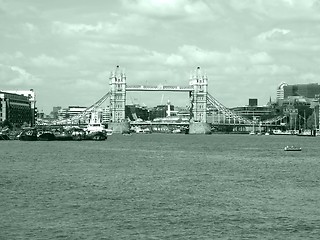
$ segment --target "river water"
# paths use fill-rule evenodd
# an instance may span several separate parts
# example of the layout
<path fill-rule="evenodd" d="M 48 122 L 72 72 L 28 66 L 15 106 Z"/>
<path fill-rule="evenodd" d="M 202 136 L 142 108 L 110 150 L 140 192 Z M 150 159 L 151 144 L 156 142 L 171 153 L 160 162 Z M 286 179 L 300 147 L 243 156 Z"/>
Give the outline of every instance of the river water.
<path fill-rule="evenodd" d="M 88 141 L 46 142 L 0 141 L 0 239 L 192 239 L 320 239 L 320 137 L 225 135 L 136 134 L 131 136 L 114 135 L 101 142 Z M 302 146 L 302 152 L 286 152 L 282 150 L 287 145 Z"/>

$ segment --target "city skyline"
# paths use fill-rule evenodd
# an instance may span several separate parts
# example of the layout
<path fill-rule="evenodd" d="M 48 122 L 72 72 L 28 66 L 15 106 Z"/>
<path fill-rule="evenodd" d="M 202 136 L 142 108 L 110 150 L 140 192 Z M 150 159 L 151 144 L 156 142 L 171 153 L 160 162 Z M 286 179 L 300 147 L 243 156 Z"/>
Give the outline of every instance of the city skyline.
<path fill-rule="evenodd" d="M 139 0 L 132 1 L 128 0 L 110 1 L 94 0 L 89 2 L 79 0 L 59 1 L 28 0 L 24 1 L 12 0 L 0 0 L 0 26 L 1 30 L 0 73 L 0 90 L 22 90 L 35 89 L 38 110 L 49 113 L 54 106 L 89 106 L 102 97 L 109 89 L 109 76 L 118 64 L 126 72 L 128 84 L 167 85 L 188 85 L 190 73 L 199 66 L 207 74 L 209 83 L 209 93 L 228 107 L 247 105 L 249 98 L 258 98 L 261 105 L 267 103 L 270 97 L 275 100 L 277 87 L 282 81 L 290 84 L 319 82 L 320 46 L 320 2 L 316 0 L 278 0 L 262 1 L 258 0 L 244 1 L 232 0 L 228 1 L 154 0 L 147 1 Z M 156 105 L 169 100 L 180 106 L 185 106 L 188 102 L 187 95 L 182 96 L 172 93 L 143 94 L 136 93 L 128 97 L 128 101 Z"/>

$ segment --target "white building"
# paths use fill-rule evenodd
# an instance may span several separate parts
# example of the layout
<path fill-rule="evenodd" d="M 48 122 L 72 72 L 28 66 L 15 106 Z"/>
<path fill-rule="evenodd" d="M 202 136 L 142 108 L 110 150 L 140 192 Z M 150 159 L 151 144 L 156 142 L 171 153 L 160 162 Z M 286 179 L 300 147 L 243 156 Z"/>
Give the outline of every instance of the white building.
<path fill-rule="evenodd" d="M 284 98 L 284 87 L 288 85 L 287 83 L 283 82 L 281 82 L 279 86 L 277 88 L 277 100 L 283 100 Z"/>

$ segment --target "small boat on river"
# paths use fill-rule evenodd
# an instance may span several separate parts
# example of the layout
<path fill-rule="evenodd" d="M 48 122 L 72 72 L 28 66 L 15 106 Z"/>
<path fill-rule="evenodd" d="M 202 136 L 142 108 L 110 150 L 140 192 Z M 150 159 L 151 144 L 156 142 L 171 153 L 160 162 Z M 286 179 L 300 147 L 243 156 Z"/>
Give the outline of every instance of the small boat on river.
<path fill-rule="evenodd" d="M 291 146 L 286 146 L 284 149 L 284 151 L 301 151 L 302 150 L 301 147 Z"/>

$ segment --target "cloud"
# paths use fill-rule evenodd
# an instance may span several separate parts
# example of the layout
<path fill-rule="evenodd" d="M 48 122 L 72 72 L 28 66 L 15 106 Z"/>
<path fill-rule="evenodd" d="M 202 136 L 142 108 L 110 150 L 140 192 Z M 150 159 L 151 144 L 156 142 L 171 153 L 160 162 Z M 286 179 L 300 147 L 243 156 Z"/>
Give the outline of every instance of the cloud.
<path fill-rule="evenodd" d="M 186 64 L 186 62 L 184 58 L 180 55 L 174 54 L 170 54 L 172 55 L 167 56 L 165 63 L 166 64 L 169 66 L 175 67 L 178 66 L 185 66 Z"/>
<path fill-rule="evenodd" d="M 100 22 L 99 22 L 95 25 L 85 24 L 81 23 L 75 24 L 66 23 L 58 21 L 54 21 L 52 24 L 52 32 L 56 34 L 78 34 L 93 33 L 97 33 L 102 31 L 106 26 Z"/>
<path fill-rule="evenodd" d="M 208 5 L 203 1 L 181 0 L 177 0 L 173 1 L 169 0 L 151 0 L 147 1 L 141 0 L 122 0 L 122 5 L 126 8 L 131 12 L 149 17 L 150 18 L 156 18 L 165 20 L 180 19 L 187 19 L 195 21 L 202 21 L 209 18 L 213 17 L 212 11 Z"/>
<path fill-rule="evenodd" d="M 5 84 L 4 85 L 21 87 L 22 86 L 36 86 L 40 84 L 41 83 L 41 79 L 33 75 L 22 68 L 17 66 L 9 66 L 0 64 L 1 74 L 1 79 L 4 79 Z"/>
<path fill-rule="evenodd" d="M 262 42 L 269 41 L 275 41 L 283 39 L 285 39 L 286 35 L 288 35 L 291 31 L 287 29 L 283 29 L 275 28 L 269 31 L 265 32 L 264 32 L 260 34 L 256 37 L 258 41 Z"/>
<path fill-rule="evenodd" d="M 251 50 L 241 50 L 236 48 L 232 48 L 229 52 L 218 51 L 214 51 L 206 49 L 202 49 L 196 46 L 192 45 L 184 45 L 179 48 L 179 53 L 187 59 L 188 63 L 203 64 L 208 65 L 212 65 L 237 64 L 235 63 L 242 64 L 263 64 L 272 62 L 273 58 L 266 52 L 255 52 Z"/>
<path fill-rule="evenodd" d="M 117 39 L 122 41 L 127 38 L 134 36 L 139 36 L 146 35 L 149 31 L 151 29 L 156 26 L 154 21 L 150 20 L 148 21 L 142 16 L 133 14 L 129 14 L 124 16 L 118 17 L 113 16 L 115 15 L 110 14 L 111 17 L 106 21 L 99 21 L 94 24 L 82 23 L 71 23 L 59 21 L 55 21 L 51 23 L 51 31 L 53 35 L 71 36 L 69 37 L 75 36 L 77 37 L 82 36 L 99 39 L 100 40 L 104 39 L 109 41 L 112 39 Z"/>
<path fill-rule="evenodd" d="M 316 74 L 316 73 L 307 72 L 309 73 L 304 73 L 299 75 L 298 77 L 299 81 L 308 82 L 319 82 L 320 77 L 320 73 Z"/>
<path fill-rule="evenodd" d="M 256 0 L 240 0 L 242 1 L 234 0 L 230 0 L 230 7 L 237 11 L 248 14 L 248 12 L 262 20 L 263 19 L 268 20 L 273 19 L 284 20 L 303 19 L 307 19 L 312 21 L 320 19 L 319 12 L 319 6 L 318 0 L 302 0 L 304 1 L 296 0 L 270 0 L 266 1 Z"/>
<path fill-rule="evenodd" d="M 273 59 L 268 53 L 264 52 L 257 52 L 259 53 L 254 53 L 250 55 L 249 56 L 250 62 L 253 64 L 262 64 L 269 63 L 273 61 Z"/>
<path fill-rule="evenodd" d="M 28 23 L 24 23 L 23 26 L 24 27 L 26 31 L 30 32 L 34 32 L 38 31 L 38 27 L 31 23 L 27 22 Z"/>
<path fill-rule="evenodd" d="M 274 49 L 280 51 L 290 51 L 294 52 L 301 51 L 320 51 L 320 45 L 319 41 L 318 36 L 320 32 L 319 30 L 311 31 L 300 29 L 294 31 L 287 29 L 274 28 L 274 29 L 261 33 L 257 36 L 254 39 L 256 46 L 260 48 L 270 49 Z"/>
<path fill-rule="evenodd" d="M 53 57 L 48 56 L 44 54 L 42 54 L 36 57 L 31 59 L 31 63 L 36 66 L 39 67 L 45 67 L 49 66 L 56 67 L 66 67 L 69 65 L 66 62 L 60 59 L 57 59 Z"/>
<path fill-rule="evenodd" d="M 13 62 L 24 61 L 26 59 L 24 54 L 20 51 L 16 51 L 11 54 L 5 53 L 0 53 L 0 62 L 4 63 L 9 65 L 10 64 Z"/>

